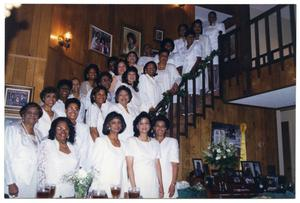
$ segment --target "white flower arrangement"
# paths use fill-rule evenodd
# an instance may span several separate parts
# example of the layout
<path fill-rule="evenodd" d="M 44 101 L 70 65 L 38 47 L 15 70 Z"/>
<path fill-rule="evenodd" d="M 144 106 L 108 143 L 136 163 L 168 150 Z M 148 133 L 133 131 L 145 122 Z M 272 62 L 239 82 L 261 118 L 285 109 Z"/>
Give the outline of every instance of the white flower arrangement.
<path fill-rule="evenodd" d="M 222 172 L 227 169 L 231 169 L 235 168 L 238 163 L 239 157 L 237 154 L 237 149 L 234 145 L 230 143 L 225 139 L 217 144 L 212 143 L 212 144 L 208 146 L 207 151 L 203 151 L 204 155 L 204 158 L 208 164 L 214 165 L 216 167 Z"/>

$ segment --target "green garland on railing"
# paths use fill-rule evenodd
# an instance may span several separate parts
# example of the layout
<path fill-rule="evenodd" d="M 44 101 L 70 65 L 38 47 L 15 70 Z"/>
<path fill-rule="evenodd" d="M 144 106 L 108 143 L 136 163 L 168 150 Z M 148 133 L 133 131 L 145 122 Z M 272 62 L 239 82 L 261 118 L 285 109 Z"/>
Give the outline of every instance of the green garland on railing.
<path fill-rule="evenodd" d="M 185 91 L 183 88 L 183 86 L 187 80 L 190 80 L 198 77 L 202 72 L 210 63 L 211 60 L 213 60 L 213 58 L 219 54 L 218 52 L 220 51 L 216 50 L 213 50 L 210 55 L 205 58 L 203 62 L 200 63 L 199 66 L 196 67 L 196 69 L 193 69 L 188 73 L 182 75 L 182 80 L 178 88 L 180 89 L 175 93 L 177 94 L 173 94 L 169 91 L 164 92 L 163 94 L 163 98 L 158 104 L 155 108 L 155 111 L 151 111 L 150 114 L 150 115 L 152 118 L 159 114 L 164 115 L 168 114 L 167 113 L 167 110 L 169 106 L 170 102 L 173 102 L 172 99 L 174 95 L 183 96 L 184 96 L 185 92 Z"/>

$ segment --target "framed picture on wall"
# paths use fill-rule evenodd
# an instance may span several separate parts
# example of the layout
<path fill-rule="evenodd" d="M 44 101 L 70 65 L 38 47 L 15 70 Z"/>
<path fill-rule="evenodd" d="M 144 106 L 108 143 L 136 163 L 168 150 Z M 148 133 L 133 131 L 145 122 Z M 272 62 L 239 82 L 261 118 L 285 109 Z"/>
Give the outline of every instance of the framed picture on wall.
<path fill-rule="evenodd" d="M 121 46 L 121 53 L 122 55 L 126 55 L 128 52 L 133 51 L 139 56 L 141 55 L 141 39 L 142 35 L 141 32 L 136 29 L 130 28 L 128 26 L 124 26 L 122 29 L 122 33 Z"/>
<path fill-rule="evenodd" d="M 193 159 L 195 158 L 192 159 L 194 171 L 196 176 L 201 176 L 204 172 L 203 168 L 203 164 L 202 159 Z"/>
<path fill-rule="evenodd" d="M 154 29 L 154 40 L 158 42 L 159 42 L 163 41 L 164 37 L 164 30 L 163 29 L 155 28 Z"/>
<path fill-rule="evenodd" d="M 5 87 L 5 110 L 9 112 L 10 111 L 14 112 L 18 112 L 21 108 L 23 106 L 32 101 L 33 97 L 33 89 L 35 88 L 28 86 L 14 85 L 6 84 Z"/>
<path fill-rule="evenodd" d="M 108 33 L 93 25 L 90 25 L 89 36 L 89 49 L 109 57 L 112 55 L 112 44 L 113 38 L 112 40 L 112 35 Z"/>

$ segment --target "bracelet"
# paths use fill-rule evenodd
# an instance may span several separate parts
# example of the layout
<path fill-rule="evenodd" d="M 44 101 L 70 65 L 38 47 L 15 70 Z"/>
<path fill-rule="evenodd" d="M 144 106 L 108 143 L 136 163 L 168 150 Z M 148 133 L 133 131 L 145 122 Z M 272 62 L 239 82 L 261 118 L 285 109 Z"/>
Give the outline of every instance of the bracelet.
<path fill-rule="evenodd" d="M 176 186 L 176 183 L 171 183 L 172 186 Z"/>

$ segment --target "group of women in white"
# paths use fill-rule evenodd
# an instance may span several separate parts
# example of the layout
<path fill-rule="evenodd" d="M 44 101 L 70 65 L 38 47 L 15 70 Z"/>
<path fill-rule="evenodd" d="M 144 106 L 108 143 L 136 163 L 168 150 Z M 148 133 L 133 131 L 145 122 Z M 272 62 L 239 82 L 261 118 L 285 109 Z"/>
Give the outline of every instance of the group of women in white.
<path fill-rule="evenodd" d="M 180 25 L 178 30 L 181 37 L 174 42 L 170 39 L 165 39 L 157 56 L 153 57 L 149 55 L 151 47 L 146 48 L 146 55 L 139 59 L 135 52 L 129 52 L 124 60 L 111 57 L 107 64 L 108 72 L 99 72 L 97 65 L 91 64 L 86 67 L 84 73 L 85 81 L 80 84 L 80 80 L 76 77 L 71 80 L 60 80 L 56 87 L 45 87 L 40 94 L 41 104 L 29 103 L 21 108 L 20 113 L 22 120 L 6 128 L 5 135 L 5 193 L 11 197 L 34 198 L 38 189 L 47 185 L 56 184 L 55 197 L 74 197 L 74 186 L 64 180 L 64 176 L 71 173 L 80 168 L 93 172 L 94 176 L 90 190 L 106 190 L 107 196 L 111 198 L 110 185 L 119 185 L 121 189 L 121 197 L 125 197 L 129 187 L 139 187 L 141 196 L 145 198 L 177 198 L 176 183 L 179 159 L 178 145 L 177 140 L 166 136 L 169 125 L 168 119 L 163 116 L 158 116 L 151 120 L 149 114 L 161 100 L 164 92 L 169 91 L 175 94 L 181 81 L 181 74 L 188 72 L 210 53 L 209 39 L 202 34 L 202 24 L 200 20 L 195 20 L 190 30 L 184 25 Z"/>

